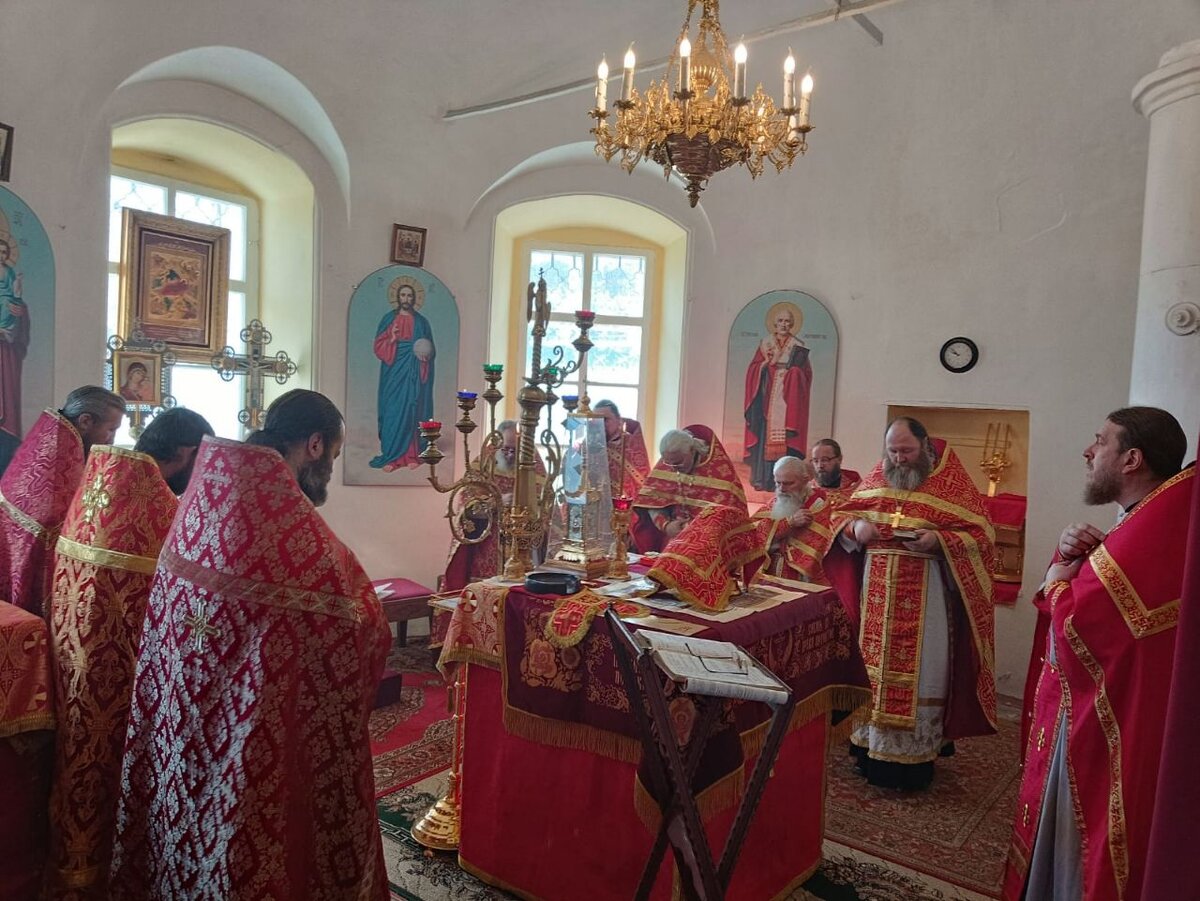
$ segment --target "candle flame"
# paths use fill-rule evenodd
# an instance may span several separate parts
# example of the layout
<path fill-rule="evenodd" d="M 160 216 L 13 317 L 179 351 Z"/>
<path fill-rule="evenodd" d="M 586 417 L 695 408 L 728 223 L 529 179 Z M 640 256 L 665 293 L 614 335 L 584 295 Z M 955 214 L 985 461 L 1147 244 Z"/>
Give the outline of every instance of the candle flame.
<path fill-rule="evenodd" d="M 679 46 L 679 53 L 682 58 L 686 58 L 690 57 L 692 47 L 689 39 L 685 36 Z"/>
<path fill-rule="evenodd" d="M 634 68 L 636 60 L 632 42 L 624 57 L 624 66 L 626 69 L 630 69 Z"/>
<path fill-rule="evenodd" d="M 598 78 L 601 80 L 607 80 L 609 73 L 609 68 L 605 57 L 602 57 L 602 60 L 598 67 L 597 72 Z"/>
<path fill-rule="evenodd" d="M 796 66 L 796 61 L 789 47 L 789 53 L 784 63 L 784 72 L 789 75 L 794 74 Z"/>
<path fill-rule="evenodd" d="M 735 63 L 742 64 L 746 63 L 748 54 L 744 43 L 739 43 L 736 47 L 734 53 Z"/>

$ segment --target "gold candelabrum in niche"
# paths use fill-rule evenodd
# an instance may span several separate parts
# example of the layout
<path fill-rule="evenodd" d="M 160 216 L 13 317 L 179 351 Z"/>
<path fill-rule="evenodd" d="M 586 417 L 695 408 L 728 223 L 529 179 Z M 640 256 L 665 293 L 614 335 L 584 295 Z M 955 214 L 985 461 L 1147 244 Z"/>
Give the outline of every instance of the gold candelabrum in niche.
<path fill-rule="evenodd" d="M 443 427 L 439 421 L 420 422 L 421 436 L 427 444 L 418 457 L 430 466 L 429 481 L 438 492 L 448 493 L 447 514 L 455 539 L 466 544 L 480 544 L 498 527 L 504 565 L 502 575 L 505 580 L 521 581 L 532 567 L 533 548 L 539 547 L 546 533 L 556 502 L 554 485 L 562 466 L 562 449 L 552 429 L 552 410 L 559 398 L 553 391 L 578 370 L 593 344 L 588 335 L 594 321 L 594 312 L 582 310 L 575 313 L 580 334 L 572 343 L 579 355 L 575 361 L 566 361 L 564 349 L 557 345 L 544 360 L 542 344 L 551 312 L 544 278 L 529 284 L 527 296 L 527 321 L 532 323 L 532 347 L 530 371 L 516 397 L 521 409 L 512 501 L 505 505 L 504 494 L 496 484 L 495 456 L 504 441 L 496 426 L 496 404 L 504 397 L 497 387 L 503 372 L 502 364 L 483 364 L 483 376 L 489 387 L 482 394 L 488 405 L 488 434 L 484 437 L 478 459 L 471 460 L 469 438 L 478 426 L 471 417 L 479 395 L 462 389 L 458 393 L 459 418 L 454 427 L 463 435 L 465 474 L 453 483 L 441 484 L 435 468 L 445 455 L 436 447 Z M 463 527 L 463 511 L 469 521 L 483 523 L 469 535 Z M 539 445 L 545 466 L 545 478 L 537 470 Z M 582 412 L 587 412 L 586 394 L 579 405 Z M 538 431 L 543 409 L 546 414 L 545 426 Z"/>
<path fill-rule="evenodd" d="M 989 480 L 988 497 L 994 497 L 1004 471 L 1012 465 L 1009 452 L 1011 446 L 1012 430 L 1011 425 L 997 422 L 988 424 L 980 465 Z"/>

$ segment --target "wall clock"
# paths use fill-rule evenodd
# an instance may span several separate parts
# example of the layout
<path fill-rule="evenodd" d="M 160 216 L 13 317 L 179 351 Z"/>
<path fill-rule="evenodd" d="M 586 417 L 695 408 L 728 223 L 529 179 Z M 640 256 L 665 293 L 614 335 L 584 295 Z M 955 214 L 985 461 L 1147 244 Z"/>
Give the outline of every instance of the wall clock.
<path fill-rule="evenodd" d="M 944 368 L 953 373 L 965 373 L 976 365 L 979 355 L 979 350 L 975 342 L 968 338 L 960 336 L 947 340 L 942 346 L 940 352 L 940 361 Z"/>

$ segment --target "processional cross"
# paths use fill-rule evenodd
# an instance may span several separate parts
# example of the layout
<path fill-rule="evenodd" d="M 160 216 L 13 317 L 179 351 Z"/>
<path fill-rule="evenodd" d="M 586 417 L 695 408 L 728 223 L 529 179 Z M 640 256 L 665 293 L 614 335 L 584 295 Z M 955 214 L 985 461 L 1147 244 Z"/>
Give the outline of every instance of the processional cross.
<path fill-rule="evenodd" d="M 249 429 L 261 428 L 265 408 L 264 383 L 267 376 L 272 376 L 279 385 L 285 384 L 298 368 L 286 351 L 282 350 L 270 357 L 264 349 L 272 340 L 272 336 L 260 320 L 254 319 L 241 331 L 240 336 L 247 346 L 247 354 L 236 354 L 229 345 L 212 358 L 212 365 L 224 381 L 230 381 L 238 374 L 246 375 L 245 392 L 245 406 L 239 412 L 239 421 Z"/>

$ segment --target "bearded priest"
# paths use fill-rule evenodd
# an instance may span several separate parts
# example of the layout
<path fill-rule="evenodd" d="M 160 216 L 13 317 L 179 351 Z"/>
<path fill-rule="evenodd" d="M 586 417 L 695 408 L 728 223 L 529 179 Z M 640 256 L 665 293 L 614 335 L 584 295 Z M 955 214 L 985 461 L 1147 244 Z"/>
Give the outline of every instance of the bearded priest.
<path fill-rule="evenodd" d="M 157 415 L 139 437 L 137 449 L 152 448 L 155 455 L 97 444 L 89 455 L 81 484 L 62 524 L 50 604 L 51 655 L 57 725 L 50 809 L 51 842 L 45 899 L 105 898 L 129 703 L 147 599 L 159 552 L 178 506 L 175 493 L 185 489 L 201 439 L 214 433 L 207 421 L 196 412 L 176 406 Z"/>
<path fill-rule="evenodd" d="M 865 720 L 850 737 L 859 768 L 871 784 L 906 789 L 924 788 L 932 781 L 934 762 L 947 741 L 995 732 L 994 629 L 991 574 L 994 555 L 994 535 L 983 508 L 981 495 L 957 455 L 940 440 L 930 439 L 922 423 L 903 416 L 890 423 L 885 435 L 884 457 L 835 515 L 834 534 L 861 578 L 860 645 L 871 681 L 872 703 Z M 839 590 L 846 582 L 830 569 L 839 556 L 831 554 L 825 564 Z"/>
<path fill-rule="evenodd" d="M 125 413 L 125 402 L 119 395 L 98 386 L 83 386 L 70 392 L 61 410 L 46 410 L 35 423 L 15 453 L 0 482 L 0 598 L 41 616 L 48 602 L 54 565 L 54 547 L 64 518 L 81 480 L 85 458 L 92 445 L 111 443 Z"/>
<path fill-rule="evenodd" d="M 776 491 L 768 508 L 757 513 L 754 518 L 758 528 L 758 541 L 766 552 L 767 562 L 762 571 L 784 578 L 827 585 L 821 562 L 828 552 L 832 538 L 831 507 L 823 491 L 812 486 L 814 471 L 812 464 L 798 457 L 786 456 L 775 461 L 773 474 Z"/>
<path fill-rule="evenodd" d="M 611 493 L 613 497 L 635 497 L 650 471 L 650 463 L 641 424 L 633 419 L 622 417 L 616 404 L 610 400 L 601 400 L 592 407 L 594 411 L 604 416 L 607 445 L 606 449 L 610 476 Z"/>
<path fill-rule="evenodd" d="M 1032 718 L 1003 893 L 1007 901 L 1087 898 L 1097 901 L 1166 897 L 1143 887 L 1155 808 L 1164 786 L 1158 779 L 1169 695 L 1194 686 L 1171 686 L 1177 631 L 1188 546 L 1195 547 L 1196 535 L 1189 535 L 1188 521 L 1195 484 L 1195 465 L 1181 469 L 1188 443 L 1179 422 L 1168 412 L 1151 407 L 1128 407 L 1111 412 L 1083 454 L 1087 472 L 1083 499 L 1090 505 L 1118 504 L 1117 522 L 1107 531 L 1085 522 L 1066 526 L 1035 603 L 1049 620 L 1032 703 Z M 1169 897 L 1195 897 L 1183 891 Z"/>
<path fill-rule="evenodd" d="M 111 896 L 124 899 L 207 898 L 243 901 L 299 898 L 385 900 L 388 892 L 375 806 L 367 721 L 390 642 L 388 626 L 371 583 L 352 552 L 335 537 L 318 513 L 345 437 L 342 416 L 332 402 L 316 392 L 299 389 L 282 394 L 268 409 L 264 426 L 245 443 L 206 438 L 164 546 L 151 590 L 129 716 L 113 857 Z"/>

